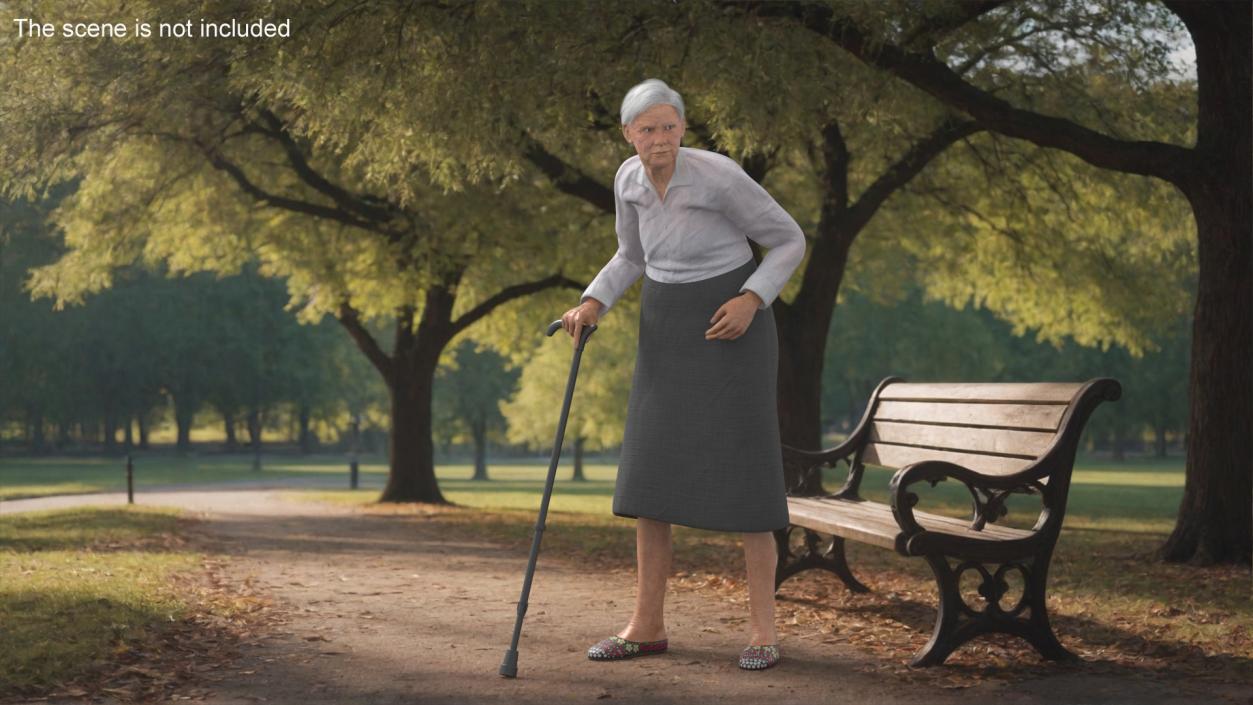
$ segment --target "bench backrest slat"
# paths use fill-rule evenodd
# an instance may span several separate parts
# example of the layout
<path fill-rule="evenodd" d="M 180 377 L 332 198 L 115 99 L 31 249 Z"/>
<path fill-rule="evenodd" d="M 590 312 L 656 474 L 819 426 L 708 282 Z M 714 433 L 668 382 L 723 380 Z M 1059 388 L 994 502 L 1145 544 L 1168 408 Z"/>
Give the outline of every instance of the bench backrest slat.
<path fill-rule="evenodd" d="M 1020 471 L 1033 461 L 1028 459 L 980 454 L 955 452 L 910 446 L 875 443 L 867 443 L 863 450 L 861 459 L 863 463 L 891 468 L 900 468 L 911 463 L 927 460 L 940 460 L 952 462 L 980 473 L 991 475 L 1007 475 Z"/>
<path fill-rule="evenodd" d="M 875 419 L 909 422 L 951 424 L 997 428 L 1035 430 L 1052 432 L 1057 429 L 1067 405 L 1035 405 L 988 403 L 963 403 L 896 401 L 885 400 L 879 402 L 875 415 Z"/>
<path fill-rule="evenodd" d="M 946 460 L 985 474 L 1006 475 L 1021 471 L 1046 452 L 1057 438 L 1060 421 L 1082 384 L 1059 383 L 914 384 L 897 382 L 889 384 L 880 390 L 866 442 L 860 457 L 860 462 L 894 468 L 925 460 Z"/>
<path fill-rule="evenodd" d="M 910 383 L 898 382 L 885 387 L 880 395 L 880 399 L 924 401 L 961 401 L 1059 404 L 1067 405 L 1082 385 L 1078 383 Z"/>
<path fill-rule="evenodd" d="M 962 452 L 987 453 L 1033 459 L 1043 454 L 1054 440 L 1055 432 L 1046 432 L 907 423 L 877 420 L 871 425 L 870 436 L 871 441 L 924 447 Z"/>

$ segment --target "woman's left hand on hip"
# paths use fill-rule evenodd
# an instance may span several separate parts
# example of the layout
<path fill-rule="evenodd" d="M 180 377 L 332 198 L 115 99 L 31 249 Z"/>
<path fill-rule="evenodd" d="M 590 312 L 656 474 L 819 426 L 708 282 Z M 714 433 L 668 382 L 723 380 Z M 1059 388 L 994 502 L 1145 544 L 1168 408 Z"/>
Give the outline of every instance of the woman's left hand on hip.
<path fill-rule="evenodd" d="M 761 303 L 761 299 L 750 290 L 727 301 L 717 310 L 711 319 L 712 326 L 705 333 L 706 340 L 713 340 L 717 339 L 728 340 L 736 339 L 746 332 L 754 317 Z"/>

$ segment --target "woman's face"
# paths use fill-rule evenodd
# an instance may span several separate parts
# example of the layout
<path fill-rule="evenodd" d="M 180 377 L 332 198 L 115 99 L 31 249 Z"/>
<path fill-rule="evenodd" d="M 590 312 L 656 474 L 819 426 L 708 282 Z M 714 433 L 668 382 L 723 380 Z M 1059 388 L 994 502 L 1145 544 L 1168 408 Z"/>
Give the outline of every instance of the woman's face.
<path fill-rule="evenodd" d="M 649 108 L 636 117 L 631 123 L 622 129 L 625 139 L 634 146 L 643 164 L 653 170 L 673 166 L 685 128 L 685 122 L 679 118 L 677 110 L 672 105 L 660 104 Z"/>

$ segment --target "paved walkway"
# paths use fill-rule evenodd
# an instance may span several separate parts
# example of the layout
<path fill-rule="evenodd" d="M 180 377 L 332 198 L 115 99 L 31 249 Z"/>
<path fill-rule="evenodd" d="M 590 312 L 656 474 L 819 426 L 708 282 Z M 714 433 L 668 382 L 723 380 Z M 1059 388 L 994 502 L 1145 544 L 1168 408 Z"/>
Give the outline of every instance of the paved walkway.
<path fill-rule="evenodd" d="M 1008 687 L 1000 683 L 959 690 L 909 688 L 891 675 L 871 673 L 873 657 L 850 646 L 784 637 L 784 664 L 765 672 L 743 672 L 734 663 L 743 640 L 739 618 L 745 607 L 702 592 L 672 591 L 667 598 L 670 653 L 618 663 L 592 663 L 584 656 L 587 645 L 619 629 L 630 615 L 634 592 L 633 572 L 594 573 L 542 551 L 520 646 L 519 678 L 500 678 L 497 670 L 510 639 L 527 556 L 524 552 L 461 536 L 419 516 L 368 516 L 346 508 L 288 501 L 271 489 L 144 492 L 143 503 L 182 507 L 205 517 L 197 530 L 209 550 L 228 557 L 228 572 L 239 580 L 250 579 L 290 609 L 292 619 L 259 644 L 247 647 L 235 665 L 200 686 L 211 690 L 210 703 L 459 703 L 772 703 L 923 703 L 941 705 L 985 700 L 1000 703 L 1154 703 L 1158 704 L 1253 703 L 1253 687 L 1221 689 L 1160 682 L 1138 673 L 1097 674 L 1073 669 Z M 4 512 L 118 502 L 118 494 L 5 501 Z"/>

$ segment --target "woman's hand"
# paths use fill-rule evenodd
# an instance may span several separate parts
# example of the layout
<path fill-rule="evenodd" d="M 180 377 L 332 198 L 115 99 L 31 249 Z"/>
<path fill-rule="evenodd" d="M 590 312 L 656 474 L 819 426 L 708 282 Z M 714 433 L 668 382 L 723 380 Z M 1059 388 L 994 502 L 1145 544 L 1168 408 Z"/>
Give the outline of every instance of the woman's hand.
<path fill-rule="evenodd" d="M 715 313 L 711 321 L 714 325 L 705 332 L 705 340 L 712 340 L 719 339 L 730 340 L 738 338 L 747 330 L 763 301 L 755 292 L 749 290 L 725 302 Z"/>
<path fill-rule="evenodd" d="M 572 335 L 573 346 L 577 348 L 581 335 L 583 326 L 597 324 L 603 303 L 593 298 L 589 297 L 586 301 L 566 312 L 561 318 L 563 329 Z"/>

